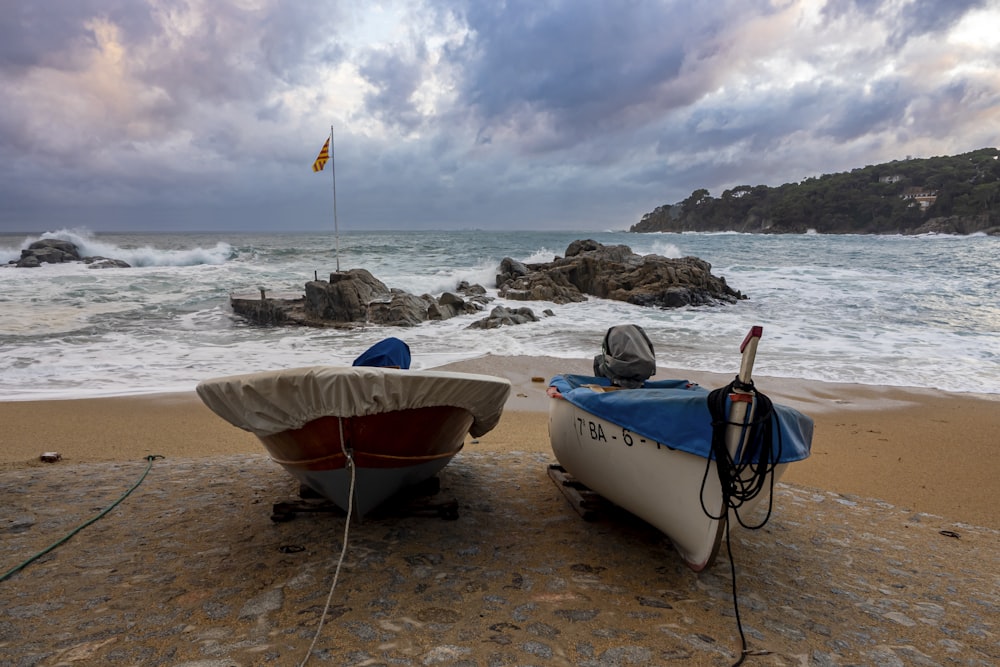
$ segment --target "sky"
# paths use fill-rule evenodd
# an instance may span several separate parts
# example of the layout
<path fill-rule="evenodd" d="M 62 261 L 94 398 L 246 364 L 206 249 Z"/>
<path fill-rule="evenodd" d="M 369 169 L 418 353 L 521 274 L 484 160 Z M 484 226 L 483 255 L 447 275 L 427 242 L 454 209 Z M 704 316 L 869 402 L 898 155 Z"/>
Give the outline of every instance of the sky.
<path fill-rule="evenodd" d="M 0 0 L 0 232 L 43 232 L 72 227 L 100 231 L 311 231 L 338 226 L 340 230 L 389 229 L 625 230 L 659 205 L 677 203 L 701 187 L 715 196 L 736 185 L 776 185 L 898 159 L 955 154 L 997 145 L 1000 120 L 1000 0 L 616 0 L 401 0 Z M 310 167 L 333 127 L 334 161 L 316 174 Z"/>

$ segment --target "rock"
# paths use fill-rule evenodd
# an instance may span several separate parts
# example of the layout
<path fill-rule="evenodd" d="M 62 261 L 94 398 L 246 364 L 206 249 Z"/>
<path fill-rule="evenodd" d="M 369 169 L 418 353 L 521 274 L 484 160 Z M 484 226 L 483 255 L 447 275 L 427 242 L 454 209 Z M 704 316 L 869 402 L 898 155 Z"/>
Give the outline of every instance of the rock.
<path fill-rule="evenodd" d="M 470 297 L 481 296 L 485 296 L 486 292 L 485 288 L 477 284 L 470 285 L 467 281 L 461 281 L 458 286 L 457 290 L 463 294 Z"/>
<path fill-rule="evenodd" d="M 708 305 L 733 302 L 747 297 L 728 287 L 724 278 L 712 276 L 710 264 L 696 257 L 670 259 L 657 255 L 638 256 L 626 245 L 606 246 L 590 239 L 574 241 L 567 249 L 566 256 L 545 264 L 523 265 L 507 257 L 502 261 L 498 273 L 498 293 L 501 297 L 519 300 L 543 300 L 561 303 L 584 301 L 588 295 L 646 306 L 669 308 L 692 305 Z"/>
<path fill-rule="evenodd" d="M 120 268 L 131 268 L 131 265 L 122 260 L 105 258 L 105 257 L 96 256 L 94 257 L 85 257 L 82 261 L 87 264 L 89 269 Z"/>
<path fill-rule="evenodd" d="M 529 274 L 530 270 L 526 265 L 506 256 L 501 262 L 496 277 L 496 285 L 499 286 L 518 279 Z"/>
<path fill-rule="evenodd" d="M 417 296 L 399 289 L 391 289 L 363 268 L 330 274 L 330 282 L 317 280 L 306 283 L 304 296 L 291 298 L 268 298 L 262 289 L 260 299 L 231 298 L 230 303 L 234 312 L 258 324 L 273 325 L 300 325 L 322 327 L 344 327 L 362 323 L 374 323 L 389 326 L 414 326 L 426 320 L 440 320 L 481 311 L 490 300 L 482 286 L 460 282 L 457 292 L 446 292 L 436 299 L 430 295 Z"/>
<path fill-rule="evenodd" d="M 513 300 L 537 300 L 550 301 L 557 304 L 586 301 L 587 297 L 561 272 L 536 271 L 497 283 L 499 296 Z M 497 278 L 502 278 L 503 274 L 499 274 Z"/>
<path fill-rule="evenodd" d="M 632 251 L 630 247 L 625 245 L 605 246 L 591 239 L 574 241 L 569 245 L 565 254 L 566 258 L 581 256 L 587 254 L 607 261 L 618 262 L 624 264 L 632 264 L 636 263 L 638 256 Z"/>
<path fill-rule="evenodd" d="M 364 322 L 368 320 L 368 314 L 371 304 L 392 301 L 392 294 L 388 287 L 365 269 L 353 269 L 343 272 L 331 273 L 329 282 L 311 281 L 305 284 L 305 311 L 307 315 L 323 320 L 329 320 L 339 322 Z"/>
<path fill-rule="evenodd" d="M 474 313 L 482 309 L 482 307 L 473 302 L 467 301 L 460 296 L 451 292 L 445 292 L 439 297 L 437 301 L 431 301 L 427 308 L 427 319 L 434 320 L 444 320 L 458 315 Z M 482 290 L 485 295 L 485 289 L 478 286 Z"/>
<path fill-rule="evenodd" d="M 56 263 L 81 260 L 77 247 L 73 243 L 57 239 L 43 239 L 34 242 L 29 245 L 27 249 L 22 250 L 22 258 L 26 255 L 31 254 L 39 258 L 41 262 Z"/>
<path fill-rule="evenodd" d="M 512 325 L 538 321 L 538 319 L 530 309 L 525 307 L 514 309 L 510 309 L 503 306 L 496 306 L 491 312 L 489 316 L 470 324 L 466 329 L 491 329 L 506 325 Z"/>
<path fill-rule="evenodd" d="M 21 251 L 21 259 L 15 264 L 19 267 L 36 267 L 43 263 L 60 263 L 80 260 L 80 256 L 75 245 L 69 242 L 57 239 L 42 239 L 34 242 Z"/>
<path fill-rule="evenodd" d="M 230 302 L 233 312 L 255 323 L 265 325 L 281 325 L 288 324 L 324 326 L 323 322 L 317 321 L 314 325 L 311 320 L 315 319 L 307 316 L 304 307 L 305 299 L 301 297 L 297 298 L 272 298 L 250 299 L 231 297 Z"/>
<path fill-rule="evenodd" d="M 713 305 L 720 303 L 733 303 L 746 297 L 728 286 L 724 278 L 711 275 L 711 264 L 695 257 L 686 257 L 678 259 L 670 259 L 654 255 L 643 257 L 643 262 L 633 270 L 612 281 L 608 298 L 625 301 L 638 305 L 668 308 L 687 306 Z"/>
<path fill-rule="evenodd" d="M 22 255 L 21 259 L 12 263 L 19 268 L 36 268 L 41 266 L 41 262 L 37 256 L 31 255 Z"/>
<path fill-rule="evenodd" d="M 924 234 L 938 234 L 967 235 L 977 233 L 983 233 L 989 235 L 1000 235 L 1000 228 L 993 226 L 994 222 L 988 213 L 976 216 L 952 216 L 931 218 L 915 229 L 906 233 L 915 235 Z"/>
<path fill-rule="evenodd" d="M 401 290 L 392 290 L 392 295 L 389 301 L 373 302 L 368 309 L 368 321 L 373 323 L 391 326 L 415 326 L 428 318 L 429 301 L 433 303 L 432 297 L 419 297 Z"/>
<path fill-rule="evenodd" d="M 129 264 L 121 260 L 98 257 L 89 257 L 81 258 L 78 247 L 70 242 L 58 239 L 41 239 L 30 244 L 27 249 L 22 249 L 20 259 L 10 263 L 19 268 L 35 268 L 40 267 L 42 263 L 58 263 L 83 261 L 90 265 L 90 268 L 130 268 Z"/>

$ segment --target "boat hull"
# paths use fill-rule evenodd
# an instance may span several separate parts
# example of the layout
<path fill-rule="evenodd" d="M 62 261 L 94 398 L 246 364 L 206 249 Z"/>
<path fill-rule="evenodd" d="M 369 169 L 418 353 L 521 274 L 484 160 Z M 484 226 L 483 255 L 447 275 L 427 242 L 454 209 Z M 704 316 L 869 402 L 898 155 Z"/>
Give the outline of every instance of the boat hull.
<path fill-rule="evenodd" d="M 354 465 L 354 500 L 352 508 L 356 516 L 363 516 L 404 488 L 431 478 L 445 467 L 462 448 L 473 418 L 467 410 L 451 406 L 434 406 L 351 417 L 326 416 L 309 422 L 302 427 L 264 436 L 258 436 L 271 458 L 298 480 L 346 511 L 350 505 L 351 474 L 344 451 L 349 451 Z"/>
<path fill-rule="evenodd" d="M 713 519 L 705 513 L 706 508 L 713 516 L 722 516 L 723 501 L 715 464 L 700 456 L 674 449 L 653 440 L 641 437 L 612 422 L 594 415 L 555 394 L 549 401 L 549 433 L 553 451 L 560 464 L 580 482 L 610 501 L 644 520 L 664 533 L 687 565 L 697 572 L 712 564 L 718 551 L 725 528 L 725 521 Z M 768 498 L 768 493 L 764 491 L 740 509 L 740 514 L 746 521 L 759 504 Z M 788 464 L 778 464 L 774 471 L 776 482 Z"/>
<path fill-rule="evenodd" d="M 206 379 L 195 389 L 206 406 L 226 421 L 257 436 L 273 460 L 306 486 L 359 517 L 367 513 L 404 487 L 434 477 L 462 448 L 466 434 L 476 438 L 492 430 L 499 421 L 511 387 L 508 379 L 476 374 L 359 366 L 309 366 Z M 350 493 L 353 476 L 354 494 Z"/>

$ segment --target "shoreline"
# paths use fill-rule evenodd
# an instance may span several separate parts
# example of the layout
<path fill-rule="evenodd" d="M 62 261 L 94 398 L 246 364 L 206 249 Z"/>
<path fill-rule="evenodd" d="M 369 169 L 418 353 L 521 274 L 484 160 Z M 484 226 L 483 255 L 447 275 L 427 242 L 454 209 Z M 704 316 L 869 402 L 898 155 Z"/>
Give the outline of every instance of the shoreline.
<path fill-rule="evenodd" d="M 903 509 L 934 515 L 952 521 L 1000 530 L 1000 519 L 990 510 L 988 501 L 993 482 L 991 467 L 981 464 L 992 456 L 991 434 L 1000 433 L 1000 397 L 944 393 L 925 389 L 810 382 L 792 379 L 758 377 L 756 386 L 773 400 L 795 408 L 816 420 L 811 457 L 788 468 L 782 483 L 886 502 Z M 263 453 L 257 438 L 228 424 L 209 411 L 193 392 L 35 401 L 0 401 L 0 423 L 4 424 L 0 450 L 0 472 L 54 465 L 140 460 L 149 455 L 190 458 Z M 590 374 L 592 361 L 537 357 L 486 356 L 440 366 L 437 370 L 500 375 L 511 380 L 512 390 L 499 426 L 465 449 L 471 452 L 531 452 L 552 455 L 547 436 L 547 380 L 559 372 Z M 722 386 L 732 378 L 725 375 L 660 368 L 655 378 L 682 377 L 706 387 Z M 45 452 L 58 452 L 63 459 L 56 464 L 40 463 L 39 456 Z"/>

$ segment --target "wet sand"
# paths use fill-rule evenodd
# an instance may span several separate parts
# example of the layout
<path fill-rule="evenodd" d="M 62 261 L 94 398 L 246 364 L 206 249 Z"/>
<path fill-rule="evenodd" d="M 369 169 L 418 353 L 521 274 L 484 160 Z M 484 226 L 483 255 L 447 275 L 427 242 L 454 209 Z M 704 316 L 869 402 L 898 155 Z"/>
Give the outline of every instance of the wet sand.
<path fill-rule="evenodd" d="M 141 484 L 108 514 L 0 584 L 0 665 L 140 664 L 209 667 L 299 663 L 306 656 L 330 589 L 346 521 L 335 513 L 299 515 L 289 522 L 271 521 L 272 504 L 296 498 L 296 482 L 267 458 L 257 440 L 208 412 L 193 393 L 93 400 L 0 403 L 0 575 L 41 551 L 120 498 L 148 470 Z M 499 427 L 467 447 L 440 475 L 442 489 L 436 496 L 393 503 L 377 516 L 350 523 L 347 553 L 326 621 L 308 664 L 523 665 L 732 664 L 740 647 L 725 551 L 713 567 L 697 575 L 684 566 L 660 532 L 608 505 L 589 523 L 574 512 L 546 472 L 555 460 L 548 445 L 545 382 L 555 372 L 589 372 L 587 360 L 484 357 L 447 368 L 509 376 L 515 388 Z M 791 466 L 777 490 L 774 515 L 762 531 L 732 531 L 741 619 L 752 654 L 745 664 L 996 664 L 1000 659 L 997 631 L 1000 524 L 989 504 L 1000 470 L 991 455 L 1000 420 L 997 397 L 757 378 L 759 390 L 817 419 L 811 459 Z M 422 504 L 456 500 L 458 520 L 412 514 Z M 709 388 L 727 383 L 728 377 L 660 369 L 656 377 L 685 377 Z M 63 460 L 42 464 L 39 454 L 58 451 Z"/>

